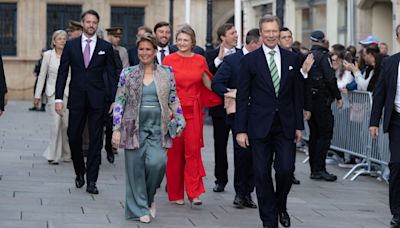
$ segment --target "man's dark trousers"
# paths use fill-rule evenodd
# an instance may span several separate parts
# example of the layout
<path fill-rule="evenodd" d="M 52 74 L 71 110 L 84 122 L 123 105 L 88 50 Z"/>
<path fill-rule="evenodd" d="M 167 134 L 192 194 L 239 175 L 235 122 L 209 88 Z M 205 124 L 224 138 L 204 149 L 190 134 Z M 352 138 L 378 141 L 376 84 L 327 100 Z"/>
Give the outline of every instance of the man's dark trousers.
<path fill-rule="evenodd" d="M 311 172 L 326 171 L 326 165 L 325 161 L 327 153 L 330 147 L 331 141 L 333 134 L 334 119 L 329 101 L 327 101 L 326 97 L 315 94 L 312 98 L 312 114 L 310 119 L 308 122 L 310 130 L 309 147 L 309 151 Z"/>
<path fill-rule="evenodd" d="M 251 148 L 253 155 L 254 179 L 259 207 L 260 217 L 264 225 L 277 226 L 278 222 L 278 213 L 286 211 L 287 197 L 292 185 L 293 170 L 294 172 L 295 145 L 294 141 L 285 137 L 278 112 L 277 111 L 270 131 L 266 138 L 259 139 L 250 139 Z M 273 163 L 275 174 L 276 185 L 275 190 L 271 176 L 271 167 Z"/>
<path fill-rule="evenodd" d="M 228 181 L 228 177 L 227 170 L 228 172 L 227 150 L 227 146 L 229 135 L 230 130 L 230 126 L 226 122 L 226 117 L 225 110 L 222 105 L 210 108 L 210 115 L 212 116 L 213 126 L 214 145 L 215 165 L 214 174 L 216 179 L 215 183 L 222 184 L 224 187 Z"/>
<path fill-rule="evenodd" d="M 73 162 L 76 174 L 77 175 L 86 173 L 88 183 L 89 182 L 97 182 L 99 167 L 101 160 L 101 150 L 103 143 L 102 134 L 104 123 L 104 107 L 100 108 L 93 108 L 86 92 L 83 95 L 82 99 L 86 104 L 84 109 L 69 109 L 69 123 L 68 130 L 69 144 L 71 149 Z M 89 138 L 89 150 L 87 160 L 87 169 L 86 171 L 82 148 L 82 135 L 86 120 L 88 120 Z"/>
<path fill-rule="evenodd" d="M 234 185 L 235 193 L 241 197 L 250 196 L 254 189 L 255 185 L 254 184 L 253 165 L 252 152 L 248 147 L 247 149 L 240 147 L 236 140 L 235 121 L 235 114 L 229 114 L 227 117 L 227 122 L 232 130 L 232 137 L 234 149 L 234 168 L 235 166 L 234 175 Z"/>
<path fill-rule="evenodd" d="M 394 215 L 400 215 L 400 139 L 400 114 L 394 111 L 393 112 L 389 126 L 389 139 L 390 157 L 389 170 L 390 168 L 389 187 L 389 200 L 391 213 Z"/>

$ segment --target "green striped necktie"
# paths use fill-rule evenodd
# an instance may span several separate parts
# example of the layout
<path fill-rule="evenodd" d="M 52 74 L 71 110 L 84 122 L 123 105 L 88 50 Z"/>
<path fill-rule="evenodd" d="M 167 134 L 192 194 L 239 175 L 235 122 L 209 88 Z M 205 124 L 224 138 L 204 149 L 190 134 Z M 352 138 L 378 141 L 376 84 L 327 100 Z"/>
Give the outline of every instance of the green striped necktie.
<path fill-rule="evenodd" d="M 280 83 L 280 79 L 278 71 L 275 60 L 274 61 L 274 56 L 276 52 L 275 50 L 271 50 L 269 53 L 270 56 L 269 67 L 272 80 L 275 91 L 276 96 L 278 96 L 279 92 Z"/>

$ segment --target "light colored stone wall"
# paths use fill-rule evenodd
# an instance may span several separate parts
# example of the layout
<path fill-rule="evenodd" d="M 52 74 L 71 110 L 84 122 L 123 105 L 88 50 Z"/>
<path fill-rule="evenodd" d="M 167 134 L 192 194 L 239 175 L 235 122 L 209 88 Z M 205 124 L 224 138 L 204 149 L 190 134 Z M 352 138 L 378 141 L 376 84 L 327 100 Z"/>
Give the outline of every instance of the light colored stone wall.
<path fill-rule="evenodd" d="M 100 17 L 100 27 L 105 28 L 110 27 L 111 13 L 111 7 L 115 6 L 126 7 L 145 7 L 145 24 L 151 28 L 159 21 L 169 21 L 169 0 L 67 0 L 0 0 L 0 3 L 17 3 L 17 52 L 16 56 L 3 56 L 4 66 L 10 99 L 32 99 L 34 78 L 32 73 L 36 62 L 40 55 L 41 49 L 46 46 L 46 8 L 47 4 L 75 4 L 82 5 L 82 11 L 93 9 L 99 13 Z M 191 0 L 191 24 L 196 32 L 198 45 L 204 47 L 206 36 L 207 1 L 201 0 Z M 214 0 L 213 5 L 214 9 L 213 14 L 213 35 L 215 41 L 216 39 L 216 29 L 233 15 L 233 0 Z M 184 0 L 174 0 L 174 31 L 176 31 L 177 26 L 184 22 L 185 13 L 184 10 Z"/>
<path fill-rule="evenodd" d="M 396 38 L 395 29 L 400 23 L 400 0 L 392 0 L 392 10 L 393 14 L 392 33 L 392 46 L 391 53 L 395 53 L 400 52 L 400 45 L 397 41 Z"/>
<path fill-rule="evenodd" d="M 391 51 L 393 46 L 392 41 L 392 36 L 393 32 L 391 28 L 393 27 L 392 24 L 392 11 L 391 2 L 387 2 L 389 3 L 376 3 L 372 9 L 373 20 L 372 21 L 372 34 L 376 35 L 380 41 L 381 42 L 386 42 L 389 46 L 389 50 Z"/>

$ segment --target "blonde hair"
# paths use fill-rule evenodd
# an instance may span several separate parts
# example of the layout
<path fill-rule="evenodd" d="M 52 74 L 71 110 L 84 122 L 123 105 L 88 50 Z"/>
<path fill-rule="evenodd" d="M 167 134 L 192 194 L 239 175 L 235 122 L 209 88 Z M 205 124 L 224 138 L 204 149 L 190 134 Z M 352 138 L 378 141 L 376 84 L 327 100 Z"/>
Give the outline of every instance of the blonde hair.
<path fill-rule="evenodd" d="M 63 30 L 58 30 L 54 32 L 52 36 L 51 47 L 51 48 L 55 48 L 55 41 L 58 36 L 63 35 L 67 38 L 68 38 L 67 32 Z"/>

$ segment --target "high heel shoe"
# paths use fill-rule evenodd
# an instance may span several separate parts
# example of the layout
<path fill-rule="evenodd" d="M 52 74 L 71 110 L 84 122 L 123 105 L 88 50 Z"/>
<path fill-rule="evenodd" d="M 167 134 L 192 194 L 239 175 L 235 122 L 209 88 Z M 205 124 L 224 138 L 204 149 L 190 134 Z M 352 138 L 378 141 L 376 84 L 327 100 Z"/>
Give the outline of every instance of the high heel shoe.
<path fill-rule="evenodd" d="M 145 216 L 141 216 L 139 219 L 140 222 L 145 223 L 150 223 L 150 216 L 148 215 L 143 215 Z"/>
<path fill-rule="evenodd" d="M 190 201 L 191 209 L 192 207 L 192 205 L 198 206 L 202 205 L 202 203 L 201 199 L 197 197 L 198 198 L 194 198 L 191 200 Z"/>
<path fill-rule="evenodd" d="M 182 198 L 181 200 L 171 201 L 174 203 L 178 205 L 184 205 L 184 201 Z"/>
<path fill-rule="evenodd" d="M 155 202 L 152 202 L 150 207 L 149 210 L 151 217 L 154 218 L 156 217 L 156 207 Z"/>

